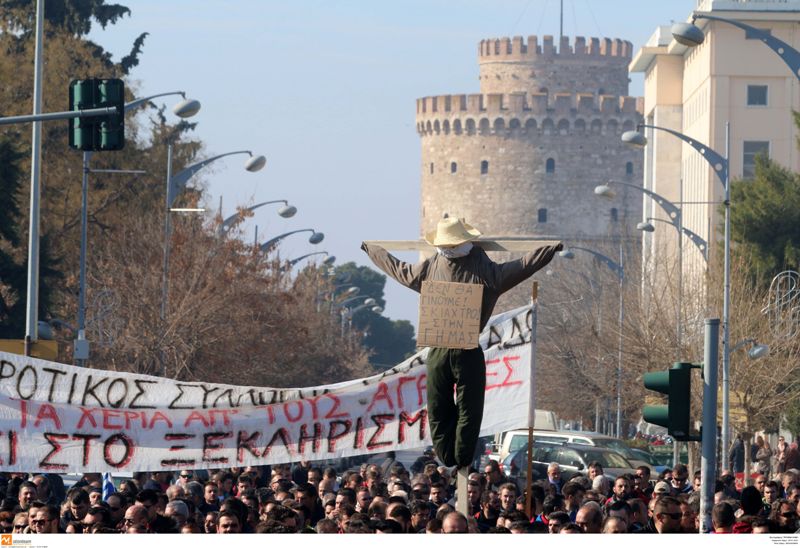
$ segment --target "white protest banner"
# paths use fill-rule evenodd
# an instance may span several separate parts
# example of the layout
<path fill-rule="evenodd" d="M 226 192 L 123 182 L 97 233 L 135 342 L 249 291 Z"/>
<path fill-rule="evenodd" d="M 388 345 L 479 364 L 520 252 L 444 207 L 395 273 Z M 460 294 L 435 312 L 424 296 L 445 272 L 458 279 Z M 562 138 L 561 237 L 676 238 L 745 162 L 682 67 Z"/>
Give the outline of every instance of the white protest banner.
<path fill-rule="evenodd" d="M 269 464 L 301 460 L 316 460 L 423 447 L 430 443 L 427 422 L 424 357 L 426 350 L 388 371 L 370 378 L 298 391 L 298 398 L 261 405 L 213 406 L 197 399 L 193 408 L 173 405 L 174 394 L 161 394 L 161 407 L 98 405 L 99 395 L 84 403 L 60 394 L 59 385 L 51 382 L 47 390 L 27 379 L 44 371 L 63 371 L 65 375 L 94 375 L 92 383 L 103 377 L 109 386 L 123 378 L 134 386 L 141 376 L 86 370 L 75 371 L 69 366 L 25 358 L 14 363 L 7 354 L 0 356 L 5 366 L 28 368 L 32 372 L 2 379 L 19 393 L 10 396 L 6 385 L 0 393 L 0 467 L 5 471 L 90 471 L 103 472 L 207 468 Z M 530 326 L 536 315 L 528 306 L 494 318 L 481 337 L 487 364 L 486 400 L 481 435 L 485 435 L 525 425 L 529 390 Z M 181 383 L 172 381 L 159 385 L 163 390 L 181 390 Z"/>

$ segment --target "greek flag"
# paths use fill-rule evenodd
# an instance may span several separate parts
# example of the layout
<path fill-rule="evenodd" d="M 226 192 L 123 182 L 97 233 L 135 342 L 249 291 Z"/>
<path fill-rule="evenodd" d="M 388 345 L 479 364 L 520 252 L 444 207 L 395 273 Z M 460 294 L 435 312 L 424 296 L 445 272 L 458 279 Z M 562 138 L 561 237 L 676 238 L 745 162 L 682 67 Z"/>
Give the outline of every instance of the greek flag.
<path fill-rule="evenodd" d="M 105 502 L 110 495 L 116 492 L 113 480 L 111 474 L 107 472 L 103 474 L 102 491 L 102 497 Z"/>

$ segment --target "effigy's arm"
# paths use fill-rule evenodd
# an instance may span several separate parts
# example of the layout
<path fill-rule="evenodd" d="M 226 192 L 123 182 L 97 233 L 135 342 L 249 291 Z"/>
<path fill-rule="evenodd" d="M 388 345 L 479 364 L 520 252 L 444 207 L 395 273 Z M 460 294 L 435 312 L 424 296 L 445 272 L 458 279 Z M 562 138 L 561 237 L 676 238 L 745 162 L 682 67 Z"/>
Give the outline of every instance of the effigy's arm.
<path fill-rule="evenodd" d="M 520 237 L 506 237 L 504 238 L 481 238 L 472 241 L 473 245 L 478 246 L 489 252 L 529 252 L 541 247 L 557 243 L 560 239 L 554 238 L 535 239 Z M 378 246 L 391 251 L 408 251 L 433 252 L 436 248 L 424 240 L 372 240 L 364 242 L 370 245 Z"/>

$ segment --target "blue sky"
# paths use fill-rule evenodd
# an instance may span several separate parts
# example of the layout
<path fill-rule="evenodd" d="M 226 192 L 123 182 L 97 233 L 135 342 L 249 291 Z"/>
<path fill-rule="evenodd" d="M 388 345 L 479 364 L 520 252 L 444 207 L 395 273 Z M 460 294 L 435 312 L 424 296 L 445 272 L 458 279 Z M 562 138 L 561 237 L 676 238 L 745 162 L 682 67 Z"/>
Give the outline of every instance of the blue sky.
<path fill-rule="evenodd" d="M 242 237 L 251 242 L 257 225 L 260 242 L 293 229 L 314 228 L 325 233 L 325 241 L 313 247 L 303 233 L 282 240 L 280 255 L 289 259 L 321 249 L 337 256 L 337 262 L 370 263 L 358 247 L 364 239 L 413 239 L 419 236 L 420 141 L 414 129 L 415 99 L 430 95 L 478 92 L 477 44 L 482 38 L 559 34 L 559 0 L 409 0 L 405 1 L 329 0 L 241 0 L 222 2 L 207 0 L 120 0 L 133 14 L 105 30 L 96 28 L 89 37 L 120 58 L 140 33 L 149 32 L 139 66 L 132 71 L 137 97 L 181 89 L 202 102 L 196 135 L 205 142 L 208 156 L 247 148 L 267 156 L 267 167 L 254 175 L 243 170 L 243 157 L 221 160 L 204 173 L 209 197 L 207 206 L 216 209 L 222 195 L 224 216 L 233 213 L 237 205 L 249 205 L 268 200 L 287 199 L 299 209 L 293 219 L 281 219 L 271 206 L 264 206 L 244 226 Z M 696 0 L 564 0 L 564 34 L 627 39 L 638 49 L 660 25 L 688 18 Z M 386 283 L 387 317 L 417 321 L 417 296 L 390 280 Z M 642 95 L 642 76 L 633 74 L 630 95 Z M 416 254 L 404 254 L 404 260 L 416 260 Z"/>

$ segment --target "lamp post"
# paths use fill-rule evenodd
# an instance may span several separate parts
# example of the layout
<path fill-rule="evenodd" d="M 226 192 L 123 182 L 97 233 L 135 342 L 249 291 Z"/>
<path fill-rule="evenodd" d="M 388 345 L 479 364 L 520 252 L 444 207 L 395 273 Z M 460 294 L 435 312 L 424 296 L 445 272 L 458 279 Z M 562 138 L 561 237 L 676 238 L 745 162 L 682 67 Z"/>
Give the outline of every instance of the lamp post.
<path fill-rule="evenodd" d="M 729 402 L 729 374 L 730 352 L 729 346 L 730 318 L 730 205 L 729 160 L 730 124 L 726 122 L 725 151 L 725 157 L 707 146 L 686 135 L 671 129 L 653 125 L 641 124 L 637 127 L 637 131 L 625 132 L 622 137 L 623 141 L 638 146 L 643 146 L 647 145 L 647 139 L 640 132 L 640 128 L 648 128 L 668 133 L 684 141 L 701 154 L 711 167 L 723 185 L 724 193 L 725 218 L 724 223 L 724 257 L 723 336 L 722 400 L 722 417 L 721 458 L 722 462 L 727 462 L 729 447 L 729 417 L 730 413 Z"/>
<path fill-rule="evenodd" d="M 595 281 L 585 273 L 571 268 L 563 268 L 567 273 L 583 278 L 589 287 L 593 296 L 593 300 L 597 306 L 597 328 L 598 344 L 596 362 L 598 371 L 602 369 L 602 360 L 599 339 L 602 335 L 603 317 L 603 309 L 601 301 L 602 293 L 602 285 L 598 284 L 595 288 Z M 598 396 L 595 400 L 595 432 L 601 432 L 600 398 Z M 557 273 L 551 269 L 545 271 L 546 276 L 554 277 Z M 597 295 L 593 295 L 596 291 Z"/>
<path fill-rule="evenodd" d="M 352 328 L 352 318 L 355 313 L 363 309 L 368 308 L 373 312 L 379 314 L 383 311 L 383 307 L 377 306 L 377 301 L 373 298 L 368 298 L 360 305 L 352 308 L 342 307 L 341 312 L 341 316 L 342 320 L 341 325 L 341 335 L 343 339 L 346 335 L 346 333 L 350 332 Z"/>
<path fill-rule="evenodd" d="M 215 156 L 188 166 L 176 174 L 172 175 L 172 160 L 173 144 L 171 140 L 167 143 L 166 201 L 165 214 L 165 232 L 163 262 L 162 295 L 160 317 L 163 325 L 166 321 L 166 312 L 168 299 L 169 279 L 169 260 L 170 248 L 169 241 L 171 230 L 171 213 L 172 206 L 177 196 L 185 187 L 190 178 L 204 167 L 219 159 L 232 155 L 247 154 L 250 158 L 244 163 L 244 168 L 250 172 L 256 172 L 262 169 L 266 163 L 266 159 L 263 155 L 254 156 L 251 150 L 234 151 Z M 164 360 L 162 372 L 166 376 L 166 361 Z"/>
<path fill-rule="evenodd" d="M 304 232 L 313 232 L 307 241 L 312 244 L 316 245 L 323 241 L 325 235 L 321 232 L 318 232 L 314 229 L 300 229 L 288 232 L 275 237 L 260 245 L 260 250 L 266 253 L 281 240 L 293 234 Z"/>
<path fill-rule="evenodd" d="M 697 19 L 703 19 L 722 22 L 735 26 L 745 31 L 750 37 L 758 39 L 777 54 L 791 70 L 795 77 L 800 78 L 800 53 L 796 49 L 764 30 L 743 23 L 738 21 L 717 16 L 708 15 L 703 13 L 693 13 L 691 24 L 683 22 L 672 24 L 671 33 L 677 42 L 688 47 L 696 47 L 704 42 L 705 36 L 702 30 L 694 24 Z"/>
<path fill-rule="evenodd" d="M 652 222 L 662 222 L 670 225 L 681 231 L 697 248 L 701 253 L 706 262 L 708 261 L 708 246 L 706 240 L 691 230 L 683 226 L 678 227 L 677 224 L 671 221 L 659 218 L 647 217 L 646 221 L 638 223 L 636 229 L 642 231 L 647 232 L 651 232 L 655 231 L 655 226 L 652 225 Z"/>
<path fill-rule="evenodd" d="M 621 439 L 621 416 L 622 382 L 623 340 L 624 302 L 623 292 L 624 280 L 624 274 L 622 241 L 620 238 L 619 247 L 619 258 L 617 262 L 602 254 L 596 251 L 578 246 L 574 246 L 559 252 L 559 256 L 566 259 L 574 259 L 574 254 L 571 250 L 579 250 L 589 254 L 600 260 L 610 269 L 617 274 L 619 283 L 619 304 L 618 327 L 619 331 L 618 352 L 617 383 L 616 422 L 616 436 Z"/>
<path fill-rule="evenodd" d="M 92 170 L 89 165 L 92 155 L 92 151 L 84 151 L 82 161 L 81 223 L 81 236 L 79 266 L 79 289 L 77 337 L 74 341 L 73 352 L 74 361 L 76 365 L 84 365 L 89 356 L 89 344 L 85 336 L 85 328 L 86 268 L 88 233 L 88 177 L 90 173 L 142 174 L 146 172 L 139 170 L 110 170 L 100 169 Z M 124 105 L 123 110 L 127 113 L 155 98 L 176 95 L 181 95 L 184 99 L 173 107 L 173 113 L 182 118 L 187 118 L 195 115 L 201 108 L 199 101 L 187 99 L 184 91 L 175 91 L 162 93 L 132 100 Z"/>
<path fill-rule="evenodd" d="M 24 352 L 28 357 L 31 353 L 32 345 L 38 338 L 38 305 L 40 202 L 41 192 L 40 184 L 41 162 L 41 122 L 35 121 L 32 127 L 31 184 L 30 205 L 28 262 L 27 283 L 26 335 L 24 341 Z M 42 109 L 43 53 L 44 0 L 37 0 L 36 7 L 34 65 L 33 116 L 39 115 Z"/>
<path fill-rule="evenodd" d="M 764 30 L 731 19 L 694 12 L 691 23 L 677 23 L 672 26 L 671 33 L 677 42 L 688 47 L 696 47 L 704 42 L 705 36 L 702 30 L 694 24 L 697 19 L 702 19 L 727 23 L 742 29 L 751 36 L 761 41 L 781 58 L 790 69 L 796 78 L 800 79 L 800 53 L 796 49 Z M 725 210 L 725 280 L 723 348 L 723 405 L 722 446 L 721 451 L 723 464 L 728 463 L 729 444 L 729 364 L 730 360 L 728 314 L 730 285 L 729 272 L 730 222 L 729 216 L 730 204 L 730 197 L 728 175 L 728 153 L 730 137 L 730 126 L 726 123 L 726 156 L 724 164 Z M 714 168 L 720 176 L 721 170 Z"/>
<path fill-rule="evenodd" d="M 332 265 L 335 262 L 336 258 L 335 256 L 331 255 L 326 251 L 320 251 L 318 252 L 314 252 L 303 255 L 295 259 L 288 261 L 288 268 L 290 269 L 299 262 L 309 257 L 316 255 L 326 255 L 326 257 L 322 262 L 323 265 L 328 266 Z"/>
<path fill-rule="evenodd" d="M 284 203 L 284 206 L 278 209 L 278 215 L 284 218 L 292 218 L 296 213 L 298 209 L 294 206 L 289 204 L 287 200 L 281 200 L 273 200 L 260 203 L 246 208 L 242 211 L 238 211 L 232 215 L 223 220 L 218 229 L 218 236 L 222 236 L 228 232 L 235 221 L 241 217 L 244 212 L 251 212 L 265 205 L 280 203 Z"/>

